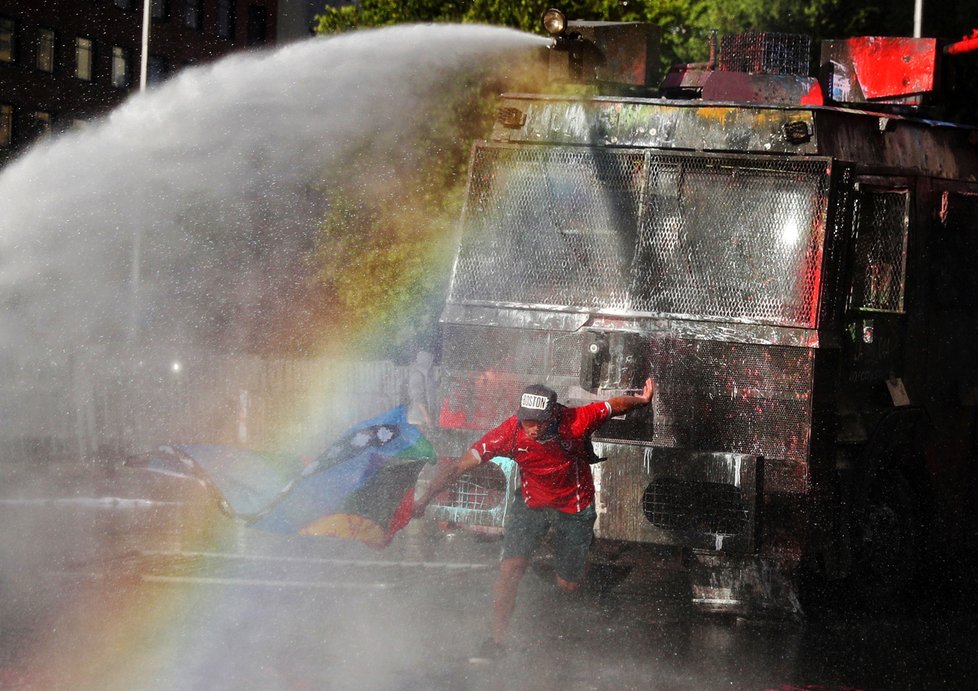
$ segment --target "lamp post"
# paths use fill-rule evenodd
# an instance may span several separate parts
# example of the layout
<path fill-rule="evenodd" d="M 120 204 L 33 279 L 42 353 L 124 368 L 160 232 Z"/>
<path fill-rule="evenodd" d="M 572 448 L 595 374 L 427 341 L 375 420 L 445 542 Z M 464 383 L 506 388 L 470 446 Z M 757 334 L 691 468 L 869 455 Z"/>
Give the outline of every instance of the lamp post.
<path fill-rule="evenodd" d="M 140 91 L 145 91 L 147 82 L 149 40 L 151 17 L 151 12 L 152 0 L 144 0 L 143 5 L 142 37 L 141 50 L 140 81 Z"/>
<path fill-rule="evenodd" d="M 133 229 L 131 255 L 129 321 L 129 338 L 133 341 L 138 340 L 140 317 L 139 313 L 141 272 L 141 263 L 142 227 L 138 222 Z M 140 63 L 140 92 L 145 92 L 147 83 L 149 39 L 151 19 L 152 0 L 143 0 L 142 37 Z"/>
<path fill-rule="evenodd" d="M 923 0 L 915 0 L 914 14 L 913 37 L 918 38 L 922 37 L 922 26 L 923 4 Z"/>

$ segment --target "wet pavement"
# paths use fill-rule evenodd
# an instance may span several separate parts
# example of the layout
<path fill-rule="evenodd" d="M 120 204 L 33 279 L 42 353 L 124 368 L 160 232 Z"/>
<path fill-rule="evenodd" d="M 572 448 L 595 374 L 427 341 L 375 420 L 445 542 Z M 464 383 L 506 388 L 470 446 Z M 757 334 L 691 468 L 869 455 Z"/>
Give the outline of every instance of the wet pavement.
<path fill-rule="evenodd" d="M 611 589 L 592 588 L 578 598 L 563 598 L 550 584 L 545 561 L 523 581 L 508 655 L 497 665 L 472 666 L 467 659 L 485 637 L 491 585 L 500 542 L 494 538 L 466 533 L 447 533 L 415 522 L 384 551 L 326 539 L 266 536 L 223 517 L 205 492 L 163 483 L 149 489 L 122 472 L 86 473 L 73 469 L 51 471 L 43 483 L 36 473 L 5 473 L 0 509 L 4 532 L 0 565 L 0 688 L 39 689 L 916 689 L 970 687 L 972 653 L 978 636 L 966 604 L 933 602 L 885 614 L 827 612 L 798 621 L 760 621 L 699 615 L 688 606 L 688 584 L 676 556 L 664 552 L 629 564 L 631 571 Z M 606 572 L 597 569 L 594 582 L 607 587 Z"/>

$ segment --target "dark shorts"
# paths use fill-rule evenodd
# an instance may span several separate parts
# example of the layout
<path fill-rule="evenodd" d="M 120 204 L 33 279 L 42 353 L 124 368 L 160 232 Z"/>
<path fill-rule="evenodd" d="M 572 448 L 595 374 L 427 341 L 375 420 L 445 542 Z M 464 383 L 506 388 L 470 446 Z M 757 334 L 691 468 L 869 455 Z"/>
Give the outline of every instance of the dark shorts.
<path fill-rule="evenodd" d="M 554 529 L 555 568 L 558 575 L 565 580 L 579 584 L 584 578 L 586 560 L 593 538 L 593 528 L 596 518 L 596 512 L 593 504 L 575 514 L 569 514 L 551 508 L 533 509 L 526 507 L 521 495 L 517 493 L 510 508 L 504 539 L 502 558 L 521 558 L 530 559 L 552 525 Z"/>

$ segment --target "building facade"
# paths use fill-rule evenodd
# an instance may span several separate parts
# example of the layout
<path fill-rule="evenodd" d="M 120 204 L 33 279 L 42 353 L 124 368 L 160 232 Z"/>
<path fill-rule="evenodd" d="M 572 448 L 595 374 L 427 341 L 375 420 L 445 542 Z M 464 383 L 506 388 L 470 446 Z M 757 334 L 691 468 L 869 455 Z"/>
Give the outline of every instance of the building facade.
<path fill-rule="evenodd" d="M 0 164 L 39 136 L 70 127 L 112 109 L 140 86 L 143 15 L 143 0 L 0 0 Z M 236 50 L 261 47 L 276 43 L 279 0 L 149 0 L 151 12 L 146 83 L 152 86 L 183 67 L 213 60 Z"/>

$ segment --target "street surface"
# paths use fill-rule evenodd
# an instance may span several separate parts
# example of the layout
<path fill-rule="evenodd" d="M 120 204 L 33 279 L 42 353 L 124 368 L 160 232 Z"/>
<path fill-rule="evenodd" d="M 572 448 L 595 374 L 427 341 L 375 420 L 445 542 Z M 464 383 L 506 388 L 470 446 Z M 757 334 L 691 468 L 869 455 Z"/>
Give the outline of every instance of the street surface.
<path fill-rule="evenodd" d="M 524 581 L 513 623 L 511 652 L 501 663 L 476 667 L 466 661 L 485 637 L 499 540 L 467 533 L 447 533 L 430 524 L 413 523 L 384 551 L 326 539 L 271 536 L 232 523 L 200 494 L 154 485 L 151 493 L 123 471 L 68 468 L 39 473 L 6 469 L 0 506 L 5 535 L 0 545 L 0 689 L 399 689 L 903 689 L 962 688 L 970 684 L 970 662 L 978 635 L 963 605 L 944 603 L 876 616 L 837 612 L 799 621 L 755 621 L 698 615 L 687 606 L 687 584 L 675 554 L 639 562 L 609 591 L 605 572 L 595 572 L 596 584 L 580 597 L 566 599 L 550 586 L 546 559 Z"/>

